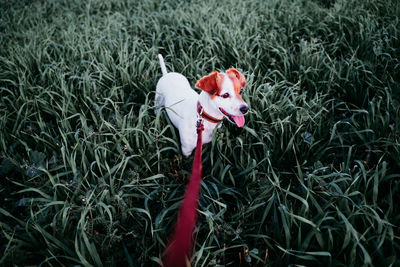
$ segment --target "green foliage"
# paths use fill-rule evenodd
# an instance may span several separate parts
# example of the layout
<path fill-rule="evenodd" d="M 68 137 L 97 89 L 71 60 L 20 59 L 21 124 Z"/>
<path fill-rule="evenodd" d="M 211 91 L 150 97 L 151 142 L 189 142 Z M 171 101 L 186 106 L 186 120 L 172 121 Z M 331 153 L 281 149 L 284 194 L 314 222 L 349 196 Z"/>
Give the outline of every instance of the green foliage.
<path fill-rule="evenodd" d="M 104 1 L 52 0 L 48 1 L 0 1 L 0 256 L 0 265 L 81 265 L 112 266 L 157 265 L 172 228 L 191 168 L 191 159 L 181 158 L 178 134 L 164 112 L 154 115 L 153 103 L 155 87 L 161 73 L 156 55 L 163 54 L 169 70 L 183 73 L 192 83 L 209 72 L 234 66 L 245 72 L 248 82 L 244 97 L 252 109 L 241 129 L 227 123 L 217 131 L 211 144 L 205 146 L 203 154 L 204 179 L 202 185 L 195 253 L 191 261 L 194 266 L 218 265 L 269 266 L 301 265 L 354 266 L 394 266 L 400 264 L 399 227 L 400 139 L 400 6 L 398 1 L 330 0 L 210 1 Z"/>

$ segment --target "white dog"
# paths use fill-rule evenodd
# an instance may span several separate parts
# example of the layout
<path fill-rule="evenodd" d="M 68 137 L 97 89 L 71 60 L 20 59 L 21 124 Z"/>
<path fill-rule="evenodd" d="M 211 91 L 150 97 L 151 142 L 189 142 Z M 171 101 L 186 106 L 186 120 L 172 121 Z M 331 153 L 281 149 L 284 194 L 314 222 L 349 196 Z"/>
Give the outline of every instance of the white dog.
<path fill-rule="evenodd" d="M 203 91 L 198 95 L 191 87 L 186 77 L 179 73 L 172 72 L 168 73 L 162 56 L 158 55 L 163 75 L 157 83 L 155 102 L 156 114 L 161 107 L 165 107 L 168 115 L 173 124 L 179 131 L 183 156 L 189 157 L 196 146 L 197 136 L 196 123 L 200 115 L 203 119 L 204 128 L 203 137 L 203 144 L 209 143 L 212 138 L 212 133 L 215 127 L 225 118 L 239 127 L 243 126 L 245 122 L 244 116 L 248 111 L 248 106 L 241 97 L 242 90 L 246 83 L 244 75 L 237 70 L 233 68 L 228 69 L 225 73 L 214 72 L 202 78 L 196 83 L 195 87 Z"/>

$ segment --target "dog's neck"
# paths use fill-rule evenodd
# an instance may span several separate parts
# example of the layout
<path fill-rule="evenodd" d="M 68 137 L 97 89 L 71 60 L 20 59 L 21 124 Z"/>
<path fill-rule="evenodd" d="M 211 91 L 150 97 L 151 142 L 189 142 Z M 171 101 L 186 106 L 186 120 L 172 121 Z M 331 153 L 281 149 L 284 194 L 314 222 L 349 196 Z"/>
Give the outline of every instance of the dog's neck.
<path fill-rule="evenodd" d="M 206 113 L 216 119 L 223 119 L 224 117 L 219 109 L 215 107 L 215 105 L 211 102 L 212 100 L 208 94 L 207 92 L 202 91 L 199 96 L 198 100 L 201 105 Z M 211 123 L 215 126 L 216 125 L 215 123 Z"/>

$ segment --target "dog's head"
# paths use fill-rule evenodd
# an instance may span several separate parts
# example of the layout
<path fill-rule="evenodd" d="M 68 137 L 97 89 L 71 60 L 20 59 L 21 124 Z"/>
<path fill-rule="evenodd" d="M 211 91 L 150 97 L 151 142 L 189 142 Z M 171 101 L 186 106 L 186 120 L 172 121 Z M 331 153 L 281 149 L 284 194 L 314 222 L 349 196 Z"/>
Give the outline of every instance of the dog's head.
<path fill-rule="evenodd" d="M 230 68 L 223 73 L 214 72 L 202 78 L 196 83 L 195 87 L 208 93 L 212 101 L 211 102 L 230 122 L 235 123 L 238 127 L 242 127 L 245 122 L 244 115 L 247 114 L 249 108 L 242 98 L 242 92 L 246 84 L 245 78 L 243 74 L 234 68 Z"/>

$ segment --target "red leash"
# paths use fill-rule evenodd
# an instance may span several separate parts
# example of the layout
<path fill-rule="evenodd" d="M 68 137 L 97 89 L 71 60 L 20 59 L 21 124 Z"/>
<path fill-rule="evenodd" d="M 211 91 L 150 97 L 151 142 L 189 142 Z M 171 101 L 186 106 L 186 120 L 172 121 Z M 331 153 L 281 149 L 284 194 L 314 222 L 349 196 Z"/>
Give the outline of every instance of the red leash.
<path fill-rule="evenodd" d="M 163 265 L 166 267 L 185 267 L 190 266 L 190 260 L 193 248 L 193 240 L 192 236 L 197 220 L 197 211 L 202 172 L 202 131 L 205 129 L 201 119 L 197 120 L 197 144 L 194 157 L 191 178 L 187 186 L 182 204 L 181 204 L 173 235 L 166 249 L 163 254 Z"/>

